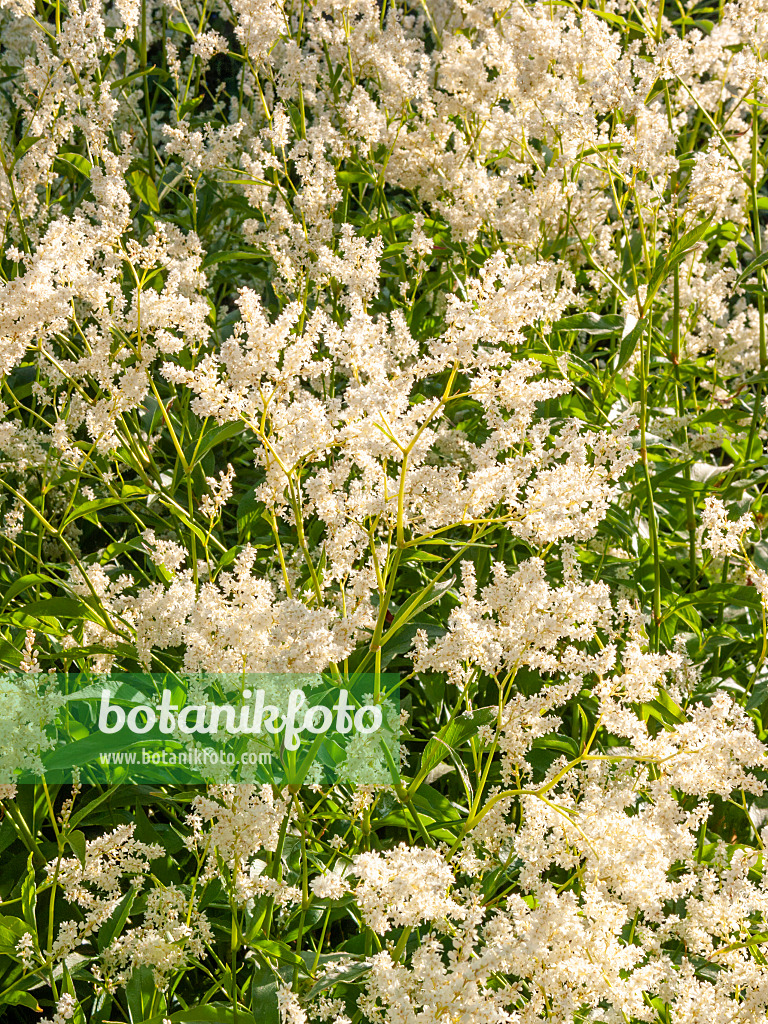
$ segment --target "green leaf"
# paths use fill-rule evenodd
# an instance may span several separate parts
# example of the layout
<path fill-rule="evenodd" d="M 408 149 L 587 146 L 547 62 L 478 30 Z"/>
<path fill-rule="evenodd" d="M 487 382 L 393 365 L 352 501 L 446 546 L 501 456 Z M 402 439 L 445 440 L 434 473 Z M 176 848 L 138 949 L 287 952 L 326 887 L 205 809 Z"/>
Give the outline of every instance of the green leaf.
<path fill-rule="evenodd" d="M 382 667 L 389 663 L 394 657 L 406 654 L 411 648 L 418 630 L 424 630 L 432 641 L 445 635 L 447 630 L 441 626 L 428 622 L 414 622 L 403 628 L 396 637 L 382 644 Z"/>
<path fill-rule="evenodd" d="M 727 584 L 715 584 L 681 600 L 681 605 L 685 603 L 706 604 L 721 604 L 725 607 L 747 607 L 762 608 L 762 602 L 757 590 L 753 587 L 745 585 Z"/>
<path fill-rule="evenodd" d="M 669 254 L 669 263 L 672 264 L 681 260 L 704 236 L 709 231 L 711 224 L 711 219 L 708 219 L 703 222 L 682 236 L 677 241 L 672 247 Z"/>
<path fill-rule="evenodd" d="M 111 89 L 115 89 L 120 88 L 139 78 L 152 74 L 157 79 L 161 81 L 167 80 L 170 76 L 168 72 L 153 65 L 152 66 L 136 71 L 126 76 L 109 83 Z"/>
<path fill-rule="evenodd" d="M 135 170 L 127 176 L 127 180 L 139 198 L 148 205 L 153 212 L 159 212 L 160 208 L 157 190 L 153 181 L 145 171 Z"/>
<path fill-rule="evenodd" d="M 452 574 L 448 579 L 429 585 L 411 597 L 397 612 L 390 628 L 384 636 L 382 642 L 385 643 L 400 630 L 406 620 L 413 614 L 422 612 L 432 605 L 440 601 L 445 594 L 450 591 L 457 578 Z"/>
<path fill-rule="evenodd" d="M 745 706 L 747 711 L 759 708 L 768 700 L 768 679 L 763 679 L 758 681 L 748 699 Z"/>
<path fill-rule="evenodd" d="M 760 944 L 768 943 L 768 933 L 762 932 L 752 934 L 748 940 L 731 943 L 725 946 L 718 947 L 713 956 L 729 952 L 754 946 Z"/>
<path fill-rule="evenodd" d="M 221 1004 L 207 1004 L 169 1014 L 165 1013 L 151 1018 L 144 1024 L 163 1024 L 164 1020 L 169 1019 L 174 1024 L 257 1024 L 253 1014 L 238 1005 L 236 1017 L 231 1005 Z M 267 1024 L 260 1020 L 258 1024 Z"/>
<path fill-rule="evenodd" d="M 590 13 L 615 25 L 624 30 L 627 28 L 627 23 L 626 19 L 615 13 L 608 11 L 604 11 L 597 9 L 590 10 Z"/>
<path fill-rule="evenodd" d="M 699 641 L 697 637 L 692 634 L 686 646 L 689 651 L 694 657 L 699 658 L 705 654 L 709 655 L 714 651 L 722 647 L 726 647 L 735 643 L 739 642 L 739 638 L 731 635 L 720 633 L 711 634 Z"/>
<path fill-rule="evenodd" d="M 131 1024 L 144 1024 L 150 1019 L 149 1015 L 152 1011 L 156 989 L 152 970 L 148 967 L 142 966 L 134 969 L 125 989 Z"/>
<path fill-rule="evenodd" d="M 756 566 L 764 571 L 768 570 L 768 542 L 765 541 L 761 541 L 754 545 L 752 556 L 752 560 Z"/>
<path fill-rule="evenodd" d="M 195 442 L 195 447 L 190 455 L 189 468 L 193 469 L 211 449 L 225 441 L 245 433 L 246 427 L 240 420 L 228 422 L 205 433 L 199 443 Z"/>
<path fill-rule="evenodd" d="M 64 152 L 58 154 L 54 162 L 54 165 L 57 161 L 65 166 L 61 169 L 65 172 L 72 169 L 87 179 L 90 179 L 92 170 L 92 164 L 87 158 L 78 153 L 72 153 Z"/>
<path fill-rule="evenodd" d="M 73 827 L 83 821 L 92 816 L 96 808 L 111 797 L 113 796 L 113 791 L 108 788 L 101 793 L 97 794 L 95 790 L 85 791 L 88 795 L 81 798 L 89 802 L 80 804 L 80 809 L 70 818 L 70 826 Z M 87 797 L 94 793 L 90 800 Z"/>
<path fill-rule="evenodd" d="M 437 765 L 450 756 L 466 739 L 477 734 L 478 728 L 482 725 L 490 724 L 498 713 L 498 709 L 493 707 L 486 707 L 474 711 L 471 716 L 459 715 L 441 729 L 439 733 L 429 739 L 422 756 L 420 773 L 425 775 L 432 771 Z"/>
<path fill-rule="evenodd" d="M 310 1000 L 320 993 L 337 984 L 354 982 L 369 972 L 372 965 L 370 960 L 360 956 L 358 960 L 338 970 L 334 970 L 332 964 L 324 964 L 323 976 L 317 981 L 307 993 L 306 998 Z M 345 954 L 344 959 L 349 960 L 349 954 Z"/>
<path fill-rule="evenodd" d="M 625 324 L 625 318 L 618 314 L 608 314 L 602 315 L 592 312 L 586 312 L 567 317 L 555 322 L 553 326 L 553 330 L 564 331 L 580 331 L 589 334 L 600 334 L 611 333 L 623 329 Z"/>
<path fill-rule="evenodd" d="M 15 149 L 12 164 L 18 162 L 35 143 L 40 140 L 44 136 L 25 136 L 18 144 Z"/>
<path fill-rule="evenodd" d="M 86 840 L 84 834 L 78 830 L 73 830 L 67 834 L 67 840 L 81 865 L 85 865 L 86 855 Z"/>
<path fill-rule="evenodd" d="M 383 251 L 381 257 L 383 259 L 396 255 L 402 254 L 406 245 L 406 242 L 398 242 L 388 245 Z"/>
<path fill-rule="evenodd" d="M 446 558 L 428 551 L 420 550 L 411 550 L 408 554 L 402 561 L 402 564 L 405 564 L 415 562 L 444 562 Z"/>
<path fill-rule="evenodd" d="M 360 183 L 364 183 L 375 184 L 376 180 L 370 172 L 364 171 L 353 171 L 341 170 L 336 172 L 337 182 L 341 185 Z"/>
<path fill-rule="evenodd" d="M 659 710 L 661 714 L 665 715 L 667 720 L 681 724 L 687 722 L 687 717 L 684 711 L 680 706 L 663 687 L 660 687 L 656 698 L 651 703 Z"/>
<path fill-rule="evenodd" d="M 753 497 L 747 495 L 729 502 L 727 510 L 727 519 L 732 522 L 736 522 L 740 518 L 751 511 L 754 501 Z"/>
<path fill-rule="evenodd" d="M 554 734 L 544 735 L 533 740 L 531 745 L 532 749 L 539 750 L 549 750 L 566 754 L 570 760 L 574 760 L 579 756 L 580 750 L 579 745 L 576 740 L 569 736 L 562 736 Z"/>
<path fill-rule="evenodd" d="M 131 887 L 114 910 L 111 916 L 104 923 L 99 930 L 97 938 L 97 945 L 100 953 L 109 946 L 113 939 L 121 933 L 129 917 L 136 894 L 136 889 Z"/>
<path fill-rule="evenodd" d="M 304 960 L 285 943 L 274 940 L 259 938 L 251 942 L 251 948 L 267 956 L 288 964 L 305 968 Z"/>
<path fill-rule="evenodd" d="M 677 264 L 681 262 L 710 229 L 711 220 L 709 219 L 681 237 L 671 248 L 667 257 L 660 256 L 657 260 L 655 268 L 647 287 L 646 308 L 649 308 L 652 301 L 661 284 L 671 273 Z"/>
<path fill-rule="evenodd" d="M 158 496 L 163 504 L 167 507 L 172 516 L 177 518 L 205 545 L 208 541 L 208 537 L 202 529 L 188 516 L 186 512 L 171 499 L 164 495 L 160 494 Z"/>
<path fill-rule="evenodd" d="M 4 590 L 2 602 L 0 605 L 0 610 L 4 609 L 17 595 L 30 587 L 40 583 L 56 586 L 61 585 L 55 578 L 37 573 L 33 573 L 23 575 L 17 579 Z"/>
<path fill-rule="evenodd" d="M 78 518 L 85 517 L 96 525 L 99 525 L 99 520 L 93 513 L 103 509 L 117 506 L 122 507 L 126 506 L 129 502 L 139 500 L 145 497 L 152 492 L 142 488 L 133 488 L 134 494 L 123 494 L 122 496 L 96 499 L 84 502 L 71 510 L 61 525 L 62 529 Z"/>
<path fill-rule="evenodd" d="M 675 609 L 670 613 L 670 618 L 678 618 L 686 625 L 690 627 L 697 636 L 701 639 L 701 619 L 694 605 L 690 604 L 685 607 Z"/>
<path fill-rule="evenodd" d="M 413 795 L 413 803 L 417 810 L 430 816 L 437 822 L 440 827 L 456 825 L 462 823 L 464 819 L 456 807 L 449 799 L 428 783 L 424 782 L 419 785 L 418 790 Z M 498 708 L 493 709 L 497 714 Z"/>
<path fill-rule="evenodd" d="M 15 948 L 19 940 L 25 935 L 31 933 L 36 935 L 36 928 L 31 928 L 23 921 L 19 918 L 10 916 L 0 915 L 0 953 L 11 954 L 15 954 Z"/>
<path fill-rule="evenodd" d="M 46 776 L 69 772 L 74 766 L 83 767 L 97 762 L 100 754 L 129 749 L 134 745 L 138 745 L 139 736 L 108 736 L 98 733 L 71 742 L 43 754 L 42 759 Z"/>
<path fill-rule="evenodd" d="M 3 1000 L 5 1005 L 12 1006 L 24 1006 L 33 1011 L 40 1013 L 42 1009 L 37 1002 L 36 998 L 28 992 L 21 989 L 14 989 L 3 992 Z M 34 978 L 26 978 L 24 982 L 30 984 Z"/>
<path fill-rule="evenodd" d="M 617 372 L 621 370 L 629 361 L 633 355 L 637 346 L 638 341 L 642 335 L 646 322 L 645 318 L 637 319 L 628 315 L 626 322 L 625 329 L 621 341 L 619 350 L 618 359 L 615 370 Z"/>
<path fill-rule="evenodd" d="M 86 618 L 104 626 L 104 620 L 84 601 L 73 598 L 53 597 L 45 600 L 33 601 L 16 610 L 26 615 L 34 617 L 70 619 L 77 619 Z"/>
<path fill-rule="evenodd" d="M 264 508 L 264 503 L 255 497 L 254 489 L 251 489 L 243 495 L 238 504 L 236 512 L 237 522 L 238 537 L 240 537 L 245 529 L 259 517 Z"/>
<path fill-rule="evenodd" d="M 277 982 L 274 977 L 260 983 L 256 982 L 269 974 L 265 969 L 254 975 L 251 993 L 251 1007 L 255 1014 L 258 1024 L 280 1024 L 280 1018 L 277 999 Z"/>
<path fill-rule="evenodd" d="M 761 253 L 746 266 L 735 282 L 736 287 L 748 279 L 757 270 L 768 263 L 768 251 Z"/>
<path fill-rule="evenodd" d="M 194 33 L 189 26 L 183 23 L 168 21 L 168 27 L 173 30 L 187 35 L 194 39 L 195 38 Z"/>
<path fill-rule="evenodd" d="M 269 257 L 268 253 L 258 251 L 234 250 L 232 251 L 225 251 L 215 252 L 206 256 L 201 265 L 202 269 L 223 262 L 240 260 L 261 259 L 265 259 Z"/>
<path fill-rule="evenodd" d="M 36 925 L 35 912 L 37 897 L 35 879 L 35 874 L 33 860 L 34 854 L 30 852 L 27 862 L 27 872 L 22 883 L 21 894 L 21 901 L 23 917 L 32 932 L 36 934 Z"/>

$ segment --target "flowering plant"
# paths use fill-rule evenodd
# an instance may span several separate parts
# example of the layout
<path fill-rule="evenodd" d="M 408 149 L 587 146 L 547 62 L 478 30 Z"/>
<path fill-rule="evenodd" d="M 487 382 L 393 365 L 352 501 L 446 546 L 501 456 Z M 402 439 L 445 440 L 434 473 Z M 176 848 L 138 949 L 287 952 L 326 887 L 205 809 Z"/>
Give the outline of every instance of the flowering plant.
<path fill-rule="evenodd" d="M 3 786 L 0 838 L 0 1016 L 10 1021 L 277 1024 L 478 1024 L 761 1021 L 768 1011 L 765 781 L 768 777 L 768 548 L 761 538 L 766 472 L 766 118 L 768 7 L 762 0 L 601 0 L 597 3 L 516 0 L 0 0 L 0 654 L 14 707 L 0 728 L 2 750 L 25 749 L 23 702 L 36 729 L 45 713 L 46 673 L 324 673 L 339 690 L 371 673 L 373 707 L 386 700 L 385 673 L 400 676 L 402 738 L 399 784 L 101 787 L 84 772 L 74 785 Z"/>

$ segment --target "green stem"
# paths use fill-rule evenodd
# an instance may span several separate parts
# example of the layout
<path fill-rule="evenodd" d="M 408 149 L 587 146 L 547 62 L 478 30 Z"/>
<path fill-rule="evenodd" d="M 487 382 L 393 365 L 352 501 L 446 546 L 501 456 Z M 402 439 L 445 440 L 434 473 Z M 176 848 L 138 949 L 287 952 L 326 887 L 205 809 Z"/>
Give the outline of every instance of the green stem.
<path fill-rule="evenodd" d="M 645 351 L 643 351 L 641 338 L 641 351 L 639 363 L 641 396 L 640 429 L 640 452 L 646 489 L 646 503 L 650 540 L 654 569 L 654 586 L 652 607 L 653 619 L 653 628 L 650 640 L 652 650 L 658 652 L 659 648 L 661 613 L 661 575 L 658 530 L 647 447 L 647 414 L 648 366 L 651 346 L 652 314 L 649 309 Z"/>

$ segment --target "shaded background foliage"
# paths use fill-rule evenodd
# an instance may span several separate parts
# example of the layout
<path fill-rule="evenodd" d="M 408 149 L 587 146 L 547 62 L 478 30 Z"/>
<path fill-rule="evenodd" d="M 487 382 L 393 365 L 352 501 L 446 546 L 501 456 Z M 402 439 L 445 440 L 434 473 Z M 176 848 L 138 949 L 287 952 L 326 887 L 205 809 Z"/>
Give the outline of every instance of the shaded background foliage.
<path fill-rule="evenodd" d="M 243 287 L 257 293 L 272 323 L 295 301 L 300 306 L 296 336 L 320 309 L 341 331 L 350 319 L 350 290 L 341 278 L 317 269 L 322 244 L 342 258 L 344 224 L 369 245 L 382 240 L 374 290 L 362 305 L 368 320 L 398 311 L 423 357 L 450 333 L 450 300 L 462 301 L 496 252 L 527 268 L 543 260 L 571 299 L 553 318 L 523 323 L 519 339 L 499 345 L 513 362 L 534 357 L 545 380 L 569 379 L 573 388 L 539 403 L 536 418 L 549 423 L 548 444 L 574 420 L 592 432 L 635 410 L 637 461 L 626 469 L 607 512 L 575 554 L 584 581 L 603 582 L 642 614 L 649 653 L 689 658 L 677 700 L 665 690 L 634 705 L 651 738 L 665 735 L 724 690 L 745 708 L 761 741 L 767 737 L 766 617 L 754 570 L 768 570 L 763 503 L 766 485 L 765 221 L 765 12 L 760 4 L 584 4 L 492 5 L 378 5 L 286 5 L 284 29 L 250 52 L 242 39 L 283 14 L 277 4 L 174 8 L 144 3 L 126 36 L 122 7 L 95 7 L 110 41 L 79 62 L 62 4 L 2 12 L 2 291 L 3 393 L 3 534 L 0 538 L 0 660 L 8 669 L 139 671 L 146 666 L 115 586 L 130 573 L 129 596 L 172 591 L 174 579 L 147 530 L 183 549 L 198 597 L 204 580 L 222 581 L 249 550 L 253 577 L 281 581 L 277 547 L 296 553 L 292 588 L 308 606 L 329 568 L 327 523 L 270 514 L 267 476 L 252 423 L 202 412 L 194 390 L 160 372 L 166 361 L 191 374 L 237 335 Z M 520 667 L 510 688 L 475 664 L 468 687 L 449 671 L 413 667 L 417 629 L 439 642 L 464 604 L 458 562 L 471 561 L 478 591 L 492 584 L 495 562 L 513 571 L 531 557 L 543 557 L 550 587 L 568 582 L 562 545 L 511 531 L 500 504 L 485 524 L 457 522 L 446 536 L 404 548 L 342 668 L 399 672 L 409 714 L 402 788 L 359 797 L 352 791 L 290 794 L 294 818 L 262 860 L 267 876 L 302 891 L 298 904 L 281 909 L 263 892 L 250 906 L 238 901 L 226 856 L 196 904 L 192 893 L 200 862 L 189 848 L 191 792 L 146 787 L 82 790 L 71 817 L 57 824 L 68 789 L 24 788 L 6 802 L 1 829 L 0 1003 L 8 1020 L 35 1020 L 65 992 L 78 998 L 82 1020 L 278 1020 L 278 994 L 287 983 L 307 1000 L 332 987 L 354 1024 L 368 1018 L 357 1005 L 381 941 L 352 897 L 309 898 L 308 874 L 337 861 L 332 840 L 357 853 L 463 842 L 475 800 L 505 787 L 501 757 L 483 758 L 482 732 L 503 708 L 502 693 L 532 700 L 547 684 L 546 672 Z M 161 846 L 152 863 L 152 886 L 177 888 L 211 923 L 208 962 L 190 954 L 161 993 L 149 965 L 137 965 L 124 985 L 105 993 L 88 972 L 121 930 L 145 919 L 146 894 L 129 895 L 64 963 L 25 966 L 16 945 L 31 928 L 44 948 L 76 911 L 45 881 L 44 864 L 67 858 L 87 862 L 86 844 L 125 824 L 138 842 Z M 560 726 L 534 739 L 525 754 L 532 788 L 545 786 L 562 763 L 578 765 L 589 749 L 617 750 L 589 683 L 559 707 Z M 710 796 L 695 858 L 701 867 L 762 847 L 765 797 L 742 791 Z M 415 94 L 393 112 L 386 70 L 394 36 L 369 39 L 390 17 L 420 44 L 441 110 Z M 534 81 L 487 42 L 506 22 L 524 26 L 534 7 L 573 21 L 559 27 L 563 53 L 536 51 Z M 701 543 L 701 511 L 712 496 L 755 520 L 735 557 L 715 558 Z M 486 910 L 503 909 L 512 892 L 537 905 L 519 875 L 525 865 L 511 840 L 477 881 Z M 507 90 L 493 99 L 492 140 L 484 141 L 485 91 L 498 79 L 519 81 L 547 113 L 521 115 L 520 137 L 501 138 L 520 96 Z M 445 413 L 452 434 L 481 447 L 493 433 L 480 400 L 468 392 Z M 79 230 L 78 214 L 94 229 L 83 245 L 90 267 L 58 278 L 51 226 Z M 569 34 L 618 46 L 623 64 L 602 94 L 600 58 L 586 72 L 567 47 Z M 462 37 L 487 77 L 481 83 L 437 76 L 451 37 Z M 288 34 L 322 73 L 322 97 L 309 102 L 297 80 Z M 453 380 L 449 363 L 415 382 L 408 408 L 439 400 Z M 170 641 L 150 643 L 150 668 L 183 670 L 188 646 L 169 628 Z M 130 329 L 129 311 L 143 291 L 180 318 Z M 355 87 L 382 107 L 386 129 L 350 126 Z M 670 994 L 649 993 L 647 1020 L 692 1020 Z M 584 894 L 578 869 L 553 863 L 545 875 L 557 892 Z M 325 118 L 341 138 L 306 165 L 305 141 Z M 430 930 L 425 923 L 391 932 L 404 963 Z M 205 60 L 192 49 L 204 29 L 221 33 L 228 50 Z M 763 967 L 764 924 L 743 921 L 751 962 Z M 231 494 L 209 518 L 200 509 L 231 465 Z M 562 1009 L 553 995 L 541 1013 L 581 1021 L 604 1004 Z M 535 1006 L 536 984 L 514 977 L 510 1006 Z M 720 968 L 695 955 L 690 962 L 698 983 L 716 986 Z M 80 292 L 103 273 L 109 300 L 97 311 Z M 347 64 L 317 35 L 325 24 L 347 38 Z M 675 933 L 663 941 L 664 954 L 678 966 L 688 960 L 685 941 Z M 339 193 L 325 205 L 310 193 L 321 170 Z M 142 331 L 169 334 L 151 358 L 142 363 Z M 510 800 L 504 827 L 524 827 L 524 800 Z M 348 955 L 338 981 L 323 980 L 317 967 Z M 324 395 L 344 395 L 350 380 L 331 370 Z M 279 104 L 285 116 L 283 148 L 268 135 Z M 119 110 L 96 119 L 104 81 Z M 48 259 L 47 292 L 23 284 Z M 174 151 L 161 127 L 181 124 L 187 140 Z M 96 427 L 80 412 L 117 402 Z M 99 170 L 128 195 L 107 201 Z M 402 56 L 403 79 L 420 82 L 418 62 Z M 323 217 L 302 226 L 304 204 L 317 201 Z M 633 945 L 639 912 L 620 931 L 622 943 Z M 409 250 L 419 229 L 430 244 L 417 260 Z M 678 805 L 693 815 L 700 797 L 680 791 Z M 217 135 L 240 120 L 245 127 L 231 145 Z M 706 169 L 712 145 L 732 167 Z M 683 898 L 665 903 L 666 916 L 686 915 Z M 144 264 L 127 240 L 161 255 Z M 503 175 L 515 193 L 513 210 L 504 209 Z M 747 875 L 756 886 L 762 880 L 761 852 Z M 593 655 L 609 638 L 597 631 L 586 646 Z M 124 384 L 132 369 L 152 386 Z M 701 55 L 708 38 L 717 52 L 708 65 Z M 457 390 L 470 390 L 468 371 L 458 376 Z M 183 61 L 177 82 L 170 43 Z M 34 60 L 50 77 L 41 89 Z"/>

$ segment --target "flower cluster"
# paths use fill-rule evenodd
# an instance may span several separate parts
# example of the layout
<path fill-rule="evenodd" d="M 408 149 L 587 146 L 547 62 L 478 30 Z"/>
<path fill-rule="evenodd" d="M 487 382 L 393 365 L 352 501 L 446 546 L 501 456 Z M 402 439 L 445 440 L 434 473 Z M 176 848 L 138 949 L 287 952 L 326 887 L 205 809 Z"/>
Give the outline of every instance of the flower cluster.
<path fill-rule="evenodd" d="M 488 0 L 232 0 L 231 5 L 190 0 L 0 0 L 0 659 L 9 671 L 2 686 L 0 875 L 2 1000 L 56 1021 L 186 1020 L 202 1002 L 201 1019 L 478 1024 L 760 1021 L 768 1014 L 765 785 L 768 780 L 768 552 L 762 540 L 768 443 L 765 222 L 768 13 L 765 1 L 572 3 Z M 240 786 L 219 773 L 204 793 L 165 783 L 99 790 L 76 766 L 69 793 L 49 779 L 28 792 L 18 771 L 41 772 L 51 718 L 60 711 L 45 676 L 46 672 L 325 674 L 337 688 L 371 674 L 370 702 L 394 714 L 387 676 L 401 679 L 402 750 L 357 735 L 345 750 L 318 739 L 318 759 L 346 773 L 333 788 L 277 741 L 274 752 L 304 784 Z M 88 747 L 86 719 L 74 719 L 73 760 Z"/>

